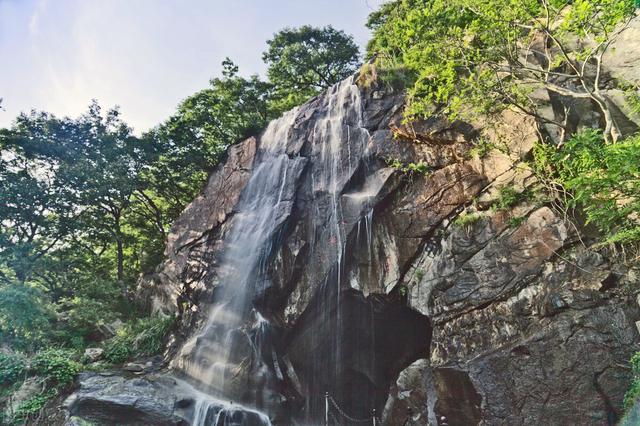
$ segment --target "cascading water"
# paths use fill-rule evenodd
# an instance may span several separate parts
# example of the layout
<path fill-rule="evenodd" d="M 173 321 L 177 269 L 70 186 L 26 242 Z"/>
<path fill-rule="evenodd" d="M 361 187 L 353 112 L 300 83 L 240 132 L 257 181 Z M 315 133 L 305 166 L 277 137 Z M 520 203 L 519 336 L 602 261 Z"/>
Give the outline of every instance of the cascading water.
<path fill-rule="evenodd" d="M 266 417 L 260 417 L 260 423 L 223 423 L 219 416 L 231 413 L 228 408 L 221 408 L 220 401 L 238 398 L 258 408 L 269 406 L 268 378 L 255 377 L 250 385 L 246 382 L 238 383 L 237 377 L 248 361 L 238 353 L 244 353 L 243 347 L 249 347 L 254 363 L 269 361 L 268 370 L 280 382 L 292 366 L 283 364 L 268 338 L 270 324 L 253 305 L 254 296 L 269 286 L 268 266 L 276 236 L 284 227 L 293 207 L 296 188 L 307 159 L 293 148 L 298 110 L 292 110 L 270 124 L 260 139 L 252 174 L 235 209 L 229 230 L 223 238 L 223 247 L 216 267 L 215 282 L 206 283 L 214 287 L 213 303 L 202 330 L 185 344 L 171 365 L 208 394 L 216 394 L 217 400 L 200 393 L 196 399 L 193 418 L 193 425 L 244 424 L 270 424 Z M 310 140 L 311 152 L 305 153 L 310 160 L 308 173 L 313 196 L 311 208 L 321 220 L 311 225 L 311 256 L 319 258 L 316 283 L 320 286 L 331 286 L 334 308 L 324 310 L 328 328 L 340 323 L 340 293 L 344 251 L 347 234 L 344 223 L 359 224 L 364 217 L 366 232 L 370 240 L 371 211 L 367 206 L 368 194 L 352 193 L 348 201 L 351 218 L 346 217 L 343 208 L 343 188 L 352 177 L 365 153 L 369 135 L 362 125 L 363 108 L 359 90 L 351 78 L 331 88 L 325 96 L 326 104 L 314 122 Z M 315 370 L 333 380 L 340 372 L 341 344 L 339 331 L 329 344 L 334 354 L 330 360 L 318 359 L 313 361 Z M 317 386 L 307 383 L 306 393 L 317 393 Z M 307 412 L 312 413 L 315 409 L 308 405 Z M 256 389 L 241 389 L 252 385 Z"/>
<path fill-rule="evenodd" d="M 328 357 L 320 350 L 312 352 L 309 369 L 316 372 L 316 376 L 307 381 L 305 392 L 307 396 L 306 405 L 307 421 L 312 421 L 318 412 L 323 411 L 324 400 L 321 396 L 329 389 L 333 389 L 332 395 L 342 401 L 342 390 L 337 387 L 342 371 L 344 340 L 342 326 L 341 289 L 349 283 L 343 282 L 345 249 L 350 226 L 356 224 L 372 210 L 368 207 L 369 195 L 365 190 L 343 195 L 344 189 L 362 164 L 370 134 L 363 126 L 363 106 L 360 91 L 353 81 L 348 80 L 331 89 L 325 114 L 316 120 L 311 133 L 311 143 L 314 150 L 311 167 L 313 202 L 317 217 L 321 220 L 314 224 L 315 239 L 310 257 L 320 257 L 322 265 L 332 265 L 329 270 L 317 270 L 317 281 L 322 285 L 315 302 L 318 306 L 315 312 L 326 333 L 310 340 L 310 346 L 328 346 Z"/>
<path fill-rule="evenodd" d="M 220 265 L 217 271 L 219 283 L 215 303 L 201 332 L 184 345 L 182 352 L 186 356 L 178 356 L 172 365 L 195 380 L 210 392 L 226 397 L 229 393 L 230 381 L 239 366 L 234 363 L 233 352 L 245 337 L 239 330 L 251 315 L 252 311 L 251 302 L 254 294 L 266 279 L 265 266 L 270 249 L 269 245 L 270 239 L 282 223 L 282 210 L 291 208 L 293 184 L 302 159 L 290 159 L 285 152 L 289 132 L 297 112 L 293 110 L 271 123 L 262 137 L 259 154 L 251 177 L 238 204 L 229 233 L 224 240 L 224 246 Z M 207 402 L 199 400 L 194 415 L 193 425 L 209 425 L 211 420 Z M 261 328 L 266 320 L 253 311 Z"/>

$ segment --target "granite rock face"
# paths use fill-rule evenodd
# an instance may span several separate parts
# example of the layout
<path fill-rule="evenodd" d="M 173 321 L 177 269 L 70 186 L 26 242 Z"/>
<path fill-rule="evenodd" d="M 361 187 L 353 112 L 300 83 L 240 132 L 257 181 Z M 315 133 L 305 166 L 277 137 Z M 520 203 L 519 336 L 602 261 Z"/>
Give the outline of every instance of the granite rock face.
<path fill-rule="evenodd" d="M 332 115 L 332 90 L 301 106 L 287 135 L 286 156 L 300 162 L 287 184 L 286 204 L 264 260 L 265 280 L 250 301 L 255 314 L 236 331 L 251 337 L 235 351 L 237 398 L 267 411 L 275 424 L 318 420 L 323 414 L 326 391 L 343 411 L 358 419 L 370 416 L 373 408 L 388 425 L 524 425 L 613 424 L 620 418 L 622 400 L 630 375 L 625 362 L 639 347 L 638 268 L 589 247 L 589 237 L 569 222 L 547 202 L 528 195 L 537 181 L 524 164 L 538 136 L 534 120 L 508 111 L 484 133 L 503 149 L 476 154 L 479 125 L 433 119 L 407 127 L 401 121 L 402 95 L 375 86 L 345 100 L 340 135 L 333 162 L 328 163 L 317 126 Z M 184 343 L 201 331 L 211 306 L 215 306 L 219 263 L 238 203 L 253 171 L 263 135 L 230 147 L 227 161 L 212 174 L 204 191 L 183 213 L 171 229 L 165 261 L 154 275 L 143 280 L 138 294 L 157 310 L 179 315 L 182 327 L 169 348 L 170 357 L 185 352 Z M 506 208 L 494 208 L 504 186 L 524 195 Z M 339 197 L 332 199 L 318 186 L 330 172 Z M 426 163 L 428 172 L 402 171 L 410 163 Z M 336 222 L 340 233 L 329 232 Z M 357 100 L 359 117 L 352 111 Z"/>
<path fill-rule="evenodd" d="M 206 425 L 253 426 L 264 426 L 268 423 L 263 415 L 257 412 L 229 402 L 203 398 L 201 394 L 186 383 L 163 374 L 150 374 L 137 377 L 126 376 L 118 373 L 81 373 L 78 379 L 78 389 L 63 402 L 67 418 L 66 426 L 84 425 L 87 421 L 97 425 L 166 426 L 170 425 L 181 426 L 191 425 L 197 411 L 201 412 Z"/>

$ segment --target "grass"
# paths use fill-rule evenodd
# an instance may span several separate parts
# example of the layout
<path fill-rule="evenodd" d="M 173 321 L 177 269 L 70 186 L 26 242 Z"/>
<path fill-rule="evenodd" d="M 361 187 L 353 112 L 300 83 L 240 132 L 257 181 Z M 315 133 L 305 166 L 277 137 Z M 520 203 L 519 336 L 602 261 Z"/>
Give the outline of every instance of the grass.
<path fill-rule="evenodd" d="M 469 228 L 482 219 L 484 216 L 483 214 L 475 212 L 471 213 L 465 211 L 456 217 L 457 218 L 453 221 L 453 225 L 458 228 L 462 228 L 467 229 Z"/>

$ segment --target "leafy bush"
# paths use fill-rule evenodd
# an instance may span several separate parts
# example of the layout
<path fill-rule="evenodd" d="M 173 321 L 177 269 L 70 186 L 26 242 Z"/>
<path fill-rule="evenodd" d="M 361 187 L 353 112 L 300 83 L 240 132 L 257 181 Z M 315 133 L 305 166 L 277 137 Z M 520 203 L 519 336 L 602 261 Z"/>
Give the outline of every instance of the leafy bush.
<path fill-rule="evenodd" d="M 427 163 L 422 160 L 416 163 L 411 163 L 403 164 L 399 159 L 395 159 L 388 162 L 388 165 L 405 173 L 412 174 L 418 173 L 416 174 L 428 175 L 431 171 L 431 169 Z"/>
<path fill-rule="evenodd" d="M 592 224 L 600 230 L 605 237 L 605 242 L 625 244 L 640 242 L 640 154 L 640 134 L 614 144 L 606 144 L 600 131 L 590 129 L 577 134 L 567 142 L 559 151 L 547 145 L 538 145 L 535 150 L 536 166 L 540 172 L 552 176 L 556 183 L 570 194 L 566 202 L 573 208 L 579 208 L 584 211 L 587 223 Z"/>
<path fill-rule="evenodd" d="M 378 79 L 377 71 L 375 65 L 371 63 L 364 63 L 361 67 L 356 82 L 359 87 L 363 89 L 367 89 L 371 88 Z"/>
<path fill-rule="evenodd" d="M 498 112 L 510 104 L 521 111 L 535 115 L 536 89 L 540 87 L 581 97 L 581 93 L 570 92 L 571 87 L 558 87 L 553 78 L 535 63 L 521 59 L 534 55 L 545 55 L 545 63 L 553 64 L 552 68 L 572 72 L 568 64 L 570 56 L 579 69 L 583 62 L 589 62 L 608 48 L 607 37 L 611 37 L 617 24 L 634 13 L 633 0 L 577 0 L 570 2 L 541 2 L 537 0 L 495 0 L 489 1 L 467 0 L 396 0 L 387 2 L 369 16 L 367 26 L 374 32 L 367 48 L 369 57 L 379 66 L 379 72 L 389 63 L 395 68 L 402 67 L 410 77 L 409 81 L 406 114 L 409 118 L 432 115 L 434 105 L 438 105 L 444 113 L 452 117 Z M 549 47 L 543 52 L 532 49 L 532 40 L 544 33 L 549 34 Z M 588 88 L 599 83 L 581 72 L 572 75 Z M 594 39 L 604 42 L 594 48 L 581 40 Z M 570 45 L 575 51 L 566 55 Z"/>
<path fill-rule="evenodd" d="M 106 342 L 103 355 L 104 359 L 112 363 L 117 364 L 123 363 L 133 356 L 134 352 L 132 346 L 131 347 L 132 341 L 131 335 L 118 332 L 118 335 Z"/>
<path fill-rule="evenodd" d="M 31 350 L 46 343 L 51 329 L 51 320 L 53 316 L 53 310 L 41 291 L 25 284 L 16 283 L 0 286 L 0 340 L 9 344 L 16 349 Z"/>
<path fill-rule="evenodd" d="M 8 385 L 15 382 L 25 375 L 26 369 L 26 362 L 23 356 L 17 355 L 0 353 L 0 385 Z"/>
<path fill-rule="evenodd" d="M 499 189 L 498 199 L 494 202 L 492 207 L 497 210 L 507 210 L 513 207 L 526 199 L 527 197 L 526 191 L 520 192 L 512 186 L 504 186 Z"/>
<path fill-rule="evenodd" d="M 73 381 L 80 370 L 81 366 L 78 362 L 74 360 L 75 353 L 62 349 L 51 348 L 38 352 L 34 357 L 31 364 L 31 369 L 33 373 L 44 378 L 50 383 L 56 386 L 63 386 L 67 385 Z"/>
<path fill-rule="evenodd" d="M 86 340 L 90 337 L 92 333 L 96 334 L 98 325 L 109 323 L 115 320 L 117 316 L 112 305 L 111 307 L 108 301 L 99 300 L 83 297 L 74 297 L 69 299 L 63 299 L 58 305 L 58 309 L 62 311 L 62 316 L 64 323 L 64 328 L 60 331 L 60 336 L 63 341 L 69 342 L 73 342 L 77 340 L 77 344 L 72 346 L 83 346 Z"/>
<path fill-rule="evenodd" d="M 119 331 L 116 336 L 106 342 L 103 356 L 108 361 L 114 363 L 122 363 L 131 358 L 156 354 L 162 350 L 165 338 L 175 322 L 173 317 L 154 316 L 152 317 L 140 319 L 128 324 Z"/>
<path fill-rule="evenodd" d="M 453 226 L 460 228 L 468 228 L 482 219 L 483 215 L 479 213 L 475 212 L 471 213 L 465 211 L 456 217 L 456 218 L 453 222 Z"/>
<path fill-rule="evenodd" d="M 357 82 L 358 86 L 364 89 L 368 89 L 372 87 L 374 83 L 381 82 L 385 89 L 390 89 L 394 91 L 403 90 L 413 84 L 412 75 L 402 63 L 390 57 L 385 57 L 386 60 L 379 59 L 374 63 L 368 62 L 362 65 L 358 77 Z"/>
<path fill-rule="evenodd" d="M 632 382 L 624 397 L 624 406 L 626 410 L 629 410 L 633 405 L 640 397 L 640 352 L 636 352 L 632 357 L 630 361 L 631 368 L 632 372 Z"/>
<path fill-rule="evenodd" d="M 52 389 L 39 394 L 23 402 L 17 407 L 9 424 L 16 425 L 22 425 L 40 411 L 50 399 L 56 396 L 57 392 Z"/>

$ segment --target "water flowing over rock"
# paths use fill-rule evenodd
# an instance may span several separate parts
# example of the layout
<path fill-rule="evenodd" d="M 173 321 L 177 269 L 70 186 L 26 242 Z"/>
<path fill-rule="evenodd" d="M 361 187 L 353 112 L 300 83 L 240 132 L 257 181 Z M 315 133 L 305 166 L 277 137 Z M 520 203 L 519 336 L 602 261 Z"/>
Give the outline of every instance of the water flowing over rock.
<path fill-rule="evenodd" d="M 208 185 L 172 226 L 164 263 L 140 284 L 139 296 L 156 310 L 179 315 L 180 327 L 167 350 L 173 374 L 193 385 L 188 397 L 174 398 L 185 422 L 197 425 L 217 424 L 220 412 L 240 424 L 321 425 L 328 413 L 330 424 L 356 424 L 351 420 L 376 417 L 388 425 L 613 424 L 620 415 L 620 404 L 630 373 L 622 366 L 638 346 L 639 306 L 634 300 L 639 271 L 584 248 L 579 232 L 546 203 L 525 200 L 507 209 L 489 209 L 503 185 L 525 190 L 535 182 L 535 176 L 518 166 L 529 155 L 537 135 L 533 120 L 507 111 L 492 130 L 494 139 L 509 147 L 480 157 L 469 154 L 478 135 L 478 126 L 435 118 L 408 125 L 401 121 L 402 95 L 379 85 L 363 91 L 350 78 L 271 123 L 262 134 L 229 148 L 228 158 L 209 178 Z M 479 211 L 478 219 L 461 226 L 453 221 L 472 206 Z M 389 164 L 426 163 L 429 171 L 407 173 Z"/>

